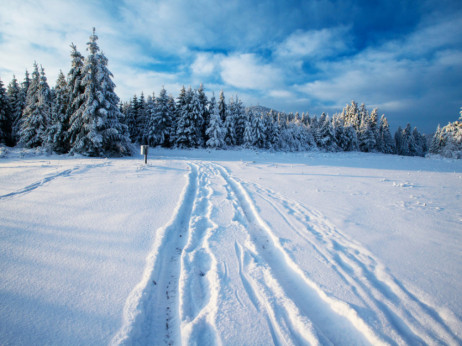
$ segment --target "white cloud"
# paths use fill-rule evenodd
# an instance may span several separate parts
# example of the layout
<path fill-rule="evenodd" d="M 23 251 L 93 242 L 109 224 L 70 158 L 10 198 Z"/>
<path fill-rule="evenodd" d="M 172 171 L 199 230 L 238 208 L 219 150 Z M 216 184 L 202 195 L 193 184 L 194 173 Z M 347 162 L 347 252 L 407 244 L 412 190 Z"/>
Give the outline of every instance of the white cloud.
<path fill-rule="evenodd" d="M 255 54 L 241 54 L 223 58 L 220 64 L 221 70 L 221 76 L 224 82 L 238 88 L 261 90 L 262 89 L 268 89 L 283 82 L 282 71 L 278 68 L 272 65 L 261 62 Z"/>
<path fill-rule="evenodd" d="M 347 51 L 349 48 L 348 30 L 344 27 L 337 27 L 335 28 L 327 28 L 319 30 L 303 31 L 296 31 L 288 37 L 279 45 L 277 47 L 275 51 L 276 57 L 294 59 L 307 58 L 320 58 L 335 55 Z"/>
<path fill-rule="evenodd" d="M 207 77 L 217 72 L 217 68 L 219 67 L 220 61 L 225 57 L 221 54 L 216 54 L 204 52 L 200 52 L 202 53 L 197 53 L 194 61 L 191 66 L 191 69 L 194 75 Z"/>

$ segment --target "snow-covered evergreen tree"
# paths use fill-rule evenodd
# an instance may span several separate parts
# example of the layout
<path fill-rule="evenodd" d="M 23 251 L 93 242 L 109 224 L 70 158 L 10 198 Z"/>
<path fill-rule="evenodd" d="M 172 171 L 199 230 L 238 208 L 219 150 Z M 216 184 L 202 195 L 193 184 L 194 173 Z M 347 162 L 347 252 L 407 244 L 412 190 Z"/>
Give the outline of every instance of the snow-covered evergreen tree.
<path fill-rule="evenodd" d="M 340 116 L 334 116 L 332 121 L 335 137 L 335 141 L 338 148 L 343 151 L 354 151 L 359 149 L 357 135 L 355 130 L 352 125 L 344 126 L 343 122 L 343 118 Z"/>
<path fill-rule="evenodd" d="M 23 112 L 20 132 L 20 139 L 19 144 L 24 147 L 29 148 L 40 147 L 46 139 L 47 131 L 51 114 L 51 100 L 50 89 L 48 85 L 43 67 L 40 74 L 38 70 L 38 65 L 34 62 L 34 70 L 27 94 L 25 108 Z"/>
<path fill-rule="evenodd" d="M 210 103 L 214 105 L 210 117 L 209 125 L 206 131 L 206 136 L 208 139 L 205 146 L 212 148 L 222 148 L 225 146 L 224 137 L 224 132 L 222 123 L 218 108 L 218 106 L 215 101 L 213 96 L 213 102 Z"/>
<path fill-rule="evenodd" d="M 328 151 L 336 151 L 337 149 L 335 141 L 335 134 L 333 126 L 329 116 L 323 113 L 319 121 L 318 126 L 315 137 L 316 143 L 318 147 Z"/>
<path fill-rule="evenodd" d="M 144 93 L 142 91 L 140 98 L 136 98 L 134 102 L 134 118 L 136 127 L 135 134 L 134 142 L 139 143 L 148 143 L 146 138 L 147 134 L 147 130 L 149 125 L 150 110 L 148 108 L 146 101 L 144 97 Z M 153 95 L 152 99 L 155 105 L 156 99 Z"/>
<path fill-rule="evenodd" d="M 255 142 L 255 138 L 254 123 L 253 119 L 255 118 L 254 114 L 252 110 L 249 110 L 246 114 L 246 124 L 244 132 L 243 141 L 243 145 L 245 148 L 249 148 L 254 146 Z"/>
<path fill-rule="evenodd" d="M 259 148 L 266 148 L 267 144 L 265 120 L 264 121 L 263 115 L 258 115 L 260 116 L 254 116 L 253 123 L 254 132 L 254 136 L 255 140 L 254 145 Z"/>
<path fill-rule="evenodd" d="M 391 135 L 388 122 L 384 114 L 381 118 L 380 121 L 379 129 L 380 147 L 380 151 L 387 154 L 391 154 L 395 152 L 395 143 Z"/>
<path fill-rule="evenodd" d="M 243 143 L 243 139 L 245 128 L 246 120 L 246 116 L 244 107 L 242 103 L 237 94 L 233 103 L 233 107 L 231 111 L 233 113 L 233 117 L 235 122 L 234 130 L 235 134 L 235 144 L 240 147 Z"/>
<path fill-rule="evenodd" d="M 371 152 L 375 151 L 376 145 L 376 136 L 373 130 L 373 125 L 370 117 L 366 115 L 362 117 L 361 125 L 359 132 L 359 137 L 358 139 L 359 143 L 359 147 L 362 152 Z"/>
<path fill-rule="evenodd" d="M 225 109 L 225 120 L 223 125 L 225 134 L 224 137 L 225 142 L 227 146 L 235 146 L 236 144 L 235 122 L 234 106 L 234 102 L 233 98 L 230 99 L 230 103 Z"/>
<path fill-rule="evenodd" d="M 68 96 L 68 103 L 67 116 L 70 120 L 73 116 L 82 105 L 84 101 L 84 97 L 85 89 L 82 80 L 83 76 L 82 71 L 83 67 L 84 59 L 80 52 L 79 52 L 74 44 L 71 44 L 71 56 L 72 60 L 70 69 L 67 76 Z"/>
<path fill-rule="evenodd" d="M 155 101 L 154 108 L 150 111 L 154 113 L 151 113 L 150 119 L 148 123 L 148 127 L 147 136 L 149 145 L 154 146 L 160 145 L 164 147 L 170 147 L 170 137 L 172 121 L 173 114 L 171 114 L 171 108 L 169 105 L 169 99 L 166 91 L 163 87 Z"/>
<path fill-rule="evenodd" d="M 12 114 L 10 106 L 10 102 L 5 88 L 1 79 L 0 80 L 0 144 L 12 145 Z"/>
<path fill-rule="evenodd" d="M 424 157 L 427 151 L 427 147 L 426 140 L 425 136 L 418 131 L 416 127 L 413 128 L 412 134 L 414 145 L 411 149 L 411 155 L 414 156 L 419 156 Z"/>
<path fill-rule="evenodd" d="M 70 150 L 68 137 L 69 117 L 68 109 L 69 105 L 69 89 L 64 75 L 61 70 L 54 90 L 55 97 L 52 105 L 50 121 L 44 145 L 56 153 L 66 153 Z"/>
<path fill-rule="evenodd" d="M 221 119 L 222 123 L 225 124 L 226 120 L 227 113 L 227 109 L 226 105 L 225 98 L 223 90 L 221 90 L 219 95 L 218 106 L 219 112 Z"/>
<path fill-rule="evenodd" d="M 88 156 L 97 156 L 130 155 L 129 146 L 130 139 L 125 135 L 129 132 L 124 125 L 120 123 L 120 111 L 118 107 L 119 99 L 114 91 L 115 85 L 112 80 L 113 75 L 109 70 L 107 66 L 107 58 L 101 53 L 97 42 L 98 38 L 93 28 L 93 33 L 90 37 L 90 41 L 87 44 L 88 55 L 85 60 L 82 70 L 83 79 L 82 84 L 85 90 L 81 106 L 72 116 L 70 120 L 70 133 L 71 153 L 77 153 Z"/>
<path fill-rule="evenodd" d="M 205 93 L 203 84 L 201 83 L 198 89 L 197 88 L 198 99 L 201 106 L 201 108 L 203 112 L 202 116 L 203 122 L 201 137 L 203 138 L 204 142 L 204 144 L 207 139 L 206 130 L 208 129 L 210 121 L 211 112 L 213 112 L 213 109 L 209 109 L 209 102 L 207 97 Z"/>
<path fill-rule="evenodd" d="M 11 145 L 15 146 L 19 138 L 20 123 L 22 114 L 24 108 L 25 100 L 23 93 L 19 84 L 15 76 L 14 76 L 8 86 L 7 92 L 11 114 Z"/>
<path fill-rule="evenodd" d="M 176 141 L 176 146 L 183 148 L 188 148 L 194 146 L 195 141 L 192 137 L 195 135 L 195 131 L 194 124 L 192 120 L 193 97 L 194 93 L 190 87 L 187 91 L 184 91 L 184 86 L 179 96 L 177 103 L 177 112 L 178 116 L 177 120 Z"/>
<path fill-rule="evenodd" d="M 439 154 L 443 156 L 451 158 L 462 159 L 462 108 L 461 108 L 459 120 L 448 124 L 442 128 L 438 124 L 438 127 L 432 139 L 429 151 L 434 154 Z"/>

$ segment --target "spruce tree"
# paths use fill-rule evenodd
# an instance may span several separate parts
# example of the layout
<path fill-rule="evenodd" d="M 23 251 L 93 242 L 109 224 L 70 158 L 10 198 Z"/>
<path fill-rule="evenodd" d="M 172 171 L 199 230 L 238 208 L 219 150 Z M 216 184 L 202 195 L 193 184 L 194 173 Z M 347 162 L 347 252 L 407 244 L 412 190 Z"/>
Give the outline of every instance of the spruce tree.
<path fill-rule="evenodd" d="M 210 117 L 209 125 L 206 131 L 206 135 L 208 139 L 205 145 L 210 148 L 222 148 L 225 146 L 224 137 L 224 133 L 218 108 L 217 104 L 213 101 L 213 108 Z M 214 100 L 214 96 L 213 99 Z"/>
<path fill-rule="evenodd" d="M 258 116 L 255 116 L 254 119 L 254 124 L 253 124 L 255 140 L 254 145 L 259 148 L 264 148 L 267 146 L 266 129 L 265 122 L 262 115 Z"/>
<path fill-rule="evenodd" d="M 172 119 L 172 114 L 170 113 L 169 100 L 165 88 L 162 88 L 159 95 L 156 99 L 154 106 L 155 107 L 150 109 L 152 113 L 149 120 L 148 126 L 147 137 L 149 145 L 154 146 L 160 145 L 164 147 L 170 146 L 170 138 Z"/>
<path fill-rule="evenodd" d="M 255 138 L 254 123 L 253 119 L 255 118 L 254 114 L 252 110 L 249 110 L 246 115 L 246 124 L 244 132 L 243 145 L 246 148 L 250 148 L 254 146 L 255 142 Z"/>
<path fill-rule="evenodd" d="M 7 93 L 8 97 L 11 114 L 11 145 L 16 145 L 19 138 L 20 122 L 24 106 L 25 101 L 20 85 L 14 75 L 13 78 L 8 87 Z"/>
<path fill-rule="evenodd" d="M 82 84 L 85 90 L 83 96 L 83 100 L 82 104 L 76 112 L 72 115 L 70 128 L 71 138 L 71 153 L 77 153 L 88 156 L 114 156 L 130 155 L 129 146 L 130 139 L 126 136 L 127 130 L 120 122 L 119 98 L 114 91 L 115 85 L 112 80 L 113 74 L 107 69 L 107 58 L 101 53 L 97 43 L 98 38 L 93 28 L 93 33 L 90 37 L 90 41 L 87 44 L 88 55 L 83 66 L 82 73 L 83 77 Z"/>
<path fill-rule="evenodd" d="M 373 130 L 372 125 L 371 119 L 367 116 L 363 116 L 360 128 L 359 135 L 359 147 L 362 152 L 371 152 L 375 151 L 376 143 L 376 137 Z"/>
<path fill-rule="evenodd" d="M 61 70 L 54 90 L 55 95 L 51 110 L 51 115 L 47 133 L 46 139 L 44 144 L 53 151 L 61 154 L 66 153 L 70 150 L 68 137 L 69 117 L 68 109 L 69 105 L 69 89 L 64 75 Z"/>
<path fill-rule="evenodd" d="M 379 130 L 380 146 L 379 150 L 384 153 L 389 154 L 391 154 L 395 152 L 395 144 L 391 135 L 389 128 L 388 122 L 384 115 L 383 114 L 380 120 Z"/>
<path fill-rule="evenodd" d="M 12 114 L 9 99 L 7 95 L 6 90 L 1 79 L 0 80 L 0 144 L 12 145 Z"/>
<path fill-rule="evenodd" d="M 24 147 L 29 148 L 39 147 L 43 144 L 46 138 L 51 114 L 51 98 L 50 91 L 43 67 L 40 74 L 38 70 L 38 65 L 34 62 L 34 70 L 27 94 L 25 108 L 23 112 L 20 132 L 20 139 L 19 144 Z"/>
<path fill-rule="evenodd" d="M 221 119 L 222 123 L 224 124 L 226 120 L 227 113 L 227 109 L 224 95 L 223 90 L 221 90 L 219 96 L 218 106 L 219 112 Z"/>
<path fill-rule="evenodd" d="M 209 126 L 211 114 L 213 111 L 213 109 L 209 108 L 209 102 L 205 93 L 203 84 L 201 83 L 197 91 L 198 97 L 199 102 L 201 106 L 202 112 L 203 125 L 201 131 L 202 131 L 201 136 L 205 142 L 207 137 L 206 132 Z"/>
<path fill-rule="evenodd" d="M 235 146 L 236 144 L 235 124 L 234 111 L 233 113 L 234 107 L 233 102 L 234 104 L 234 101 L 232 97 L 230 100 L 230 104 L 226 107 L 225 108 L 225 120 L 223 125 L 225 133 L 224 139 L 227 146 Z"/>

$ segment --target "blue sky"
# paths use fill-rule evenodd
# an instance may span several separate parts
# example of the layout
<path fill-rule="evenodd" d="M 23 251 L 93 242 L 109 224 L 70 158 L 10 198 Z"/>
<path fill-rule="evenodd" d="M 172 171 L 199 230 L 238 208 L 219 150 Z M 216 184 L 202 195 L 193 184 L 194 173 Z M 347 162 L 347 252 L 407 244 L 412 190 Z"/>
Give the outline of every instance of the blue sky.
<path fill-rule="evenodd" d="M 408 122 L 427 133 L 434 131 L 439 122 L 443 125 L 458 118 L 462 100 L 462 1 L 395 1 L 331 1 L 327 0 L 305 1 L 254 1 L 164 0 L 160 1 L 134 0 L 118 1 L 56 0 L 20 1 L 0 0 L 0 76 L 6 85 L 14 74 L 22 81 L 26 67 L 30 71 L 35 60 L 44 66 L 50 85 L 54 85 L 59 69 L 66 73 L 70 68 L 69 45 L 73 41 L 81 52 L 86 55 L 86 43 L 94 25 L 100 38 L 99 44 L 109 60 L 109 68 L 113 72 L 118 94 L 125 101 L 135 94 L 158 92 L 163 85 L 175 97 L 182 85 L 197 87 L 202 83 L 209 94 L 223 89 L 227 98 L 237 94 L 248 105 L 263 105 L 282 111 L 296 111 L 319 115 L 323 110 L 331 114 L 339 111 L 353 99 L 386 114 L 393 128 Z"/>

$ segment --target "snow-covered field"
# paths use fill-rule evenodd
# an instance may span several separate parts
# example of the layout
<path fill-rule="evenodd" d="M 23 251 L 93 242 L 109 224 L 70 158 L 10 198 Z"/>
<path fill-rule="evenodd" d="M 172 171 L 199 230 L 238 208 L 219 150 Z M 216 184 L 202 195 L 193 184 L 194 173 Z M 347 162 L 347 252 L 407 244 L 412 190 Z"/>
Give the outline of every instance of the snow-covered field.
<path fill-rule="evenodd" d="M 147 166 L 140 157 L 121 159 L 94 159 L 70 157 L 21 155 L 14 149 L 0 159 L 0 345 L 76 344 L 217 344 L 234 345 L 289 344 L 451 344 L 462 344 L 462 161 L 356 153 L 311 153 L 289 154 L 245 151 L 167 150 L 151 150 Z"/>

